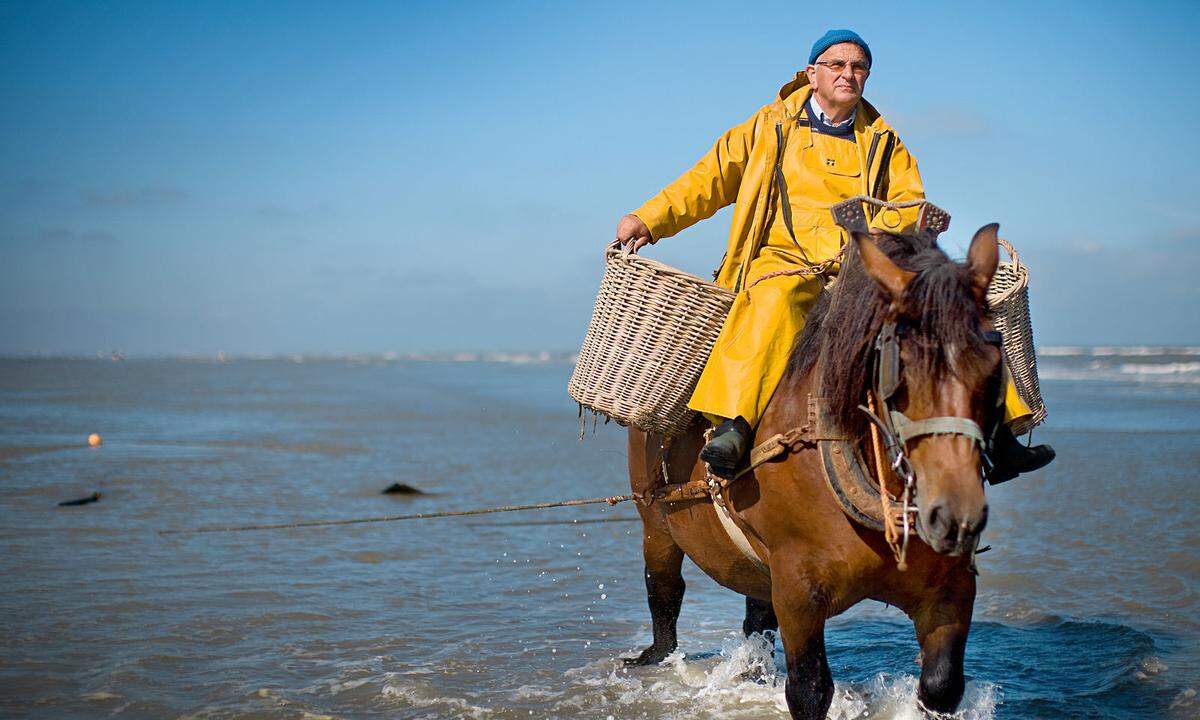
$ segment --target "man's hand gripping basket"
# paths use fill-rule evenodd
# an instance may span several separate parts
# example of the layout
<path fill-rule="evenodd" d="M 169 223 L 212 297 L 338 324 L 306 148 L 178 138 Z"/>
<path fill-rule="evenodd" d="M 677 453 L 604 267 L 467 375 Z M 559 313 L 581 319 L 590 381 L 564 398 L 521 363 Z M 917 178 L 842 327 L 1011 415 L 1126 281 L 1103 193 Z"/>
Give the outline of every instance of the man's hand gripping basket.
<path fill-rule="evenodd" d="M 582 406 L 625 424 L 671 437 L 686 428 L 694 414 L 686 406 L 732 304 L 734 293 L 664 264 L 629 253 L 614 243 L 605 251 L 606 267 L 584 343 L 568 386 L 571 396 Z"/>

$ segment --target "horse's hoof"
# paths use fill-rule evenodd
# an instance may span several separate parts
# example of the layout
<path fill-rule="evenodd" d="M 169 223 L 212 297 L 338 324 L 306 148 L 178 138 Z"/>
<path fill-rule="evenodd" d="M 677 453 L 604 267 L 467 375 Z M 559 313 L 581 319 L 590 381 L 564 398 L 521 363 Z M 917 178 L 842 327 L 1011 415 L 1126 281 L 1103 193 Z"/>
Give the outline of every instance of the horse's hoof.
<path fill-rule="evenodd" d="M 669 651 L 659 650 L 652 646 L 642 651 L 637 657 L 627 658 L 622 658 L 623 665 L 626 667 L 638 667 L 659 664 L 669 655 Z"/>

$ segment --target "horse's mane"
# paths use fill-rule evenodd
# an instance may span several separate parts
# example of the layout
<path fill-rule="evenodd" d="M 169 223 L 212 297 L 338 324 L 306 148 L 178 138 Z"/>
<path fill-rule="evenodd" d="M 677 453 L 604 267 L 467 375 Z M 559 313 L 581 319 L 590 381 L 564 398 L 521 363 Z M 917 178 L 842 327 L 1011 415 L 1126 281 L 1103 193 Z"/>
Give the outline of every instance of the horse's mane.
<path fill-rule="evenodd" d="M 795 343 L 787 372 L 803 375 L 818 367 L 821 395 L 826 399 L 828 417 L 840 431 L 860 438 L 867 428 L 865 415 L 858 408 L 871 381 L 873 343 L 887 315 L 891 299 L 864 268 L 855 243 L 851 239 L 837 284 L 820 295 Z M 984 341 L 980 328 L 981 309 L 973 291 L 968 266 L 953 261 L 932 241 L 918 237 L 873 234 L 874 243 L 900 267 L 917 274 L 907 286 L 900 303 L 898 324 L 905 337 L 907 377 L 934 382 L 950 373 L 965 378 L 981 369 L 973 363 L 964 365 L 964 359 L 982 358 Z"/>

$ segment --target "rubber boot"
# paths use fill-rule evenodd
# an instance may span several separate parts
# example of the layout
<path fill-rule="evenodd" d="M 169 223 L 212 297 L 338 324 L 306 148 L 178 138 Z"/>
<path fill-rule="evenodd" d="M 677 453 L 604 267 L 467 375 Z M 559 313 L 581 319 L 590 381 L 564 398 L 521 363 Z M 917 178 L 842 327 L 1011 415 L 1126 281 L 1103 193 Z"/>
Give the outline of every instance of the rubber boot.
<path fill-rule="evenodd" d="M 1030 447 L 1022 444 L 1013 434 L 1007 425 L 1001 425 L 996 431 L 989 457 L 993 467 L 987 476 L 988 482 L 994 485 L 1016 478 L 1020 474 L 1039 469 L 1049 464 L 1057 456 L 1054 450 L 1048 443 Z"/>
<path fill-rule="evenodd" d="M 708 463 L 714 475 L 731 480 L 747 450 L 752 431 L 746 420 L 739 416 L 731 420 L 727 420 L 717 427 L 712 438 L 700 452 L 700 458 Z"/>

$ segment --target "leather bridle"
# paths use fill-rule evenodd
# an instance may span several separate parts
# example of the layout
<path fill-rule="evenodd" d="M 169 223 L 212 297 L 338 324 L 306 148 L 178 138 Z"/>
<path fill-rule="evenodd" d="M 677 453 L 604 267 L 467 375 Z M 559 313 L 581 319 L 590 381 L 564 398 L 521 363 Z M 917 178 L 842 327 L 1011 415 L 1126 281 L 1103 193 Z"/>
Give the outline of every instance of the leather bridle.
<path fill-rule="evenodd" d="M 890 467 L 903 482 L 906 496 L 916 496 L 916 476 L 907 453 L 909 443 L 927 436 L 942 435 L 961 435 L 978 444 L 982 458 L 986 456 L 990 437 L 996 424 L 988 417 L 989 432 L 985 432 L 975 420 L 958 416 L 937 416 L 914 421 L 902 412 L 894 408 L 893 399 L 903 383 L 900 353 L 899 333 L 895 321 L 886 321 L 875 338 L 873 358 L 874 378 L 872 391 L 878 414 L 865 405 L 858 406 L 878 428 L 882 438 Z M 989 399 L 996 399 L 1002 367 L 1001 362 L 989 382 Z M 993 329 L 984 332 L 985 341 L 999 348 L 1002 343 L 1001 334 Z M 881 488 L 881 492 L 888 492 L 886 488 Z"/>

